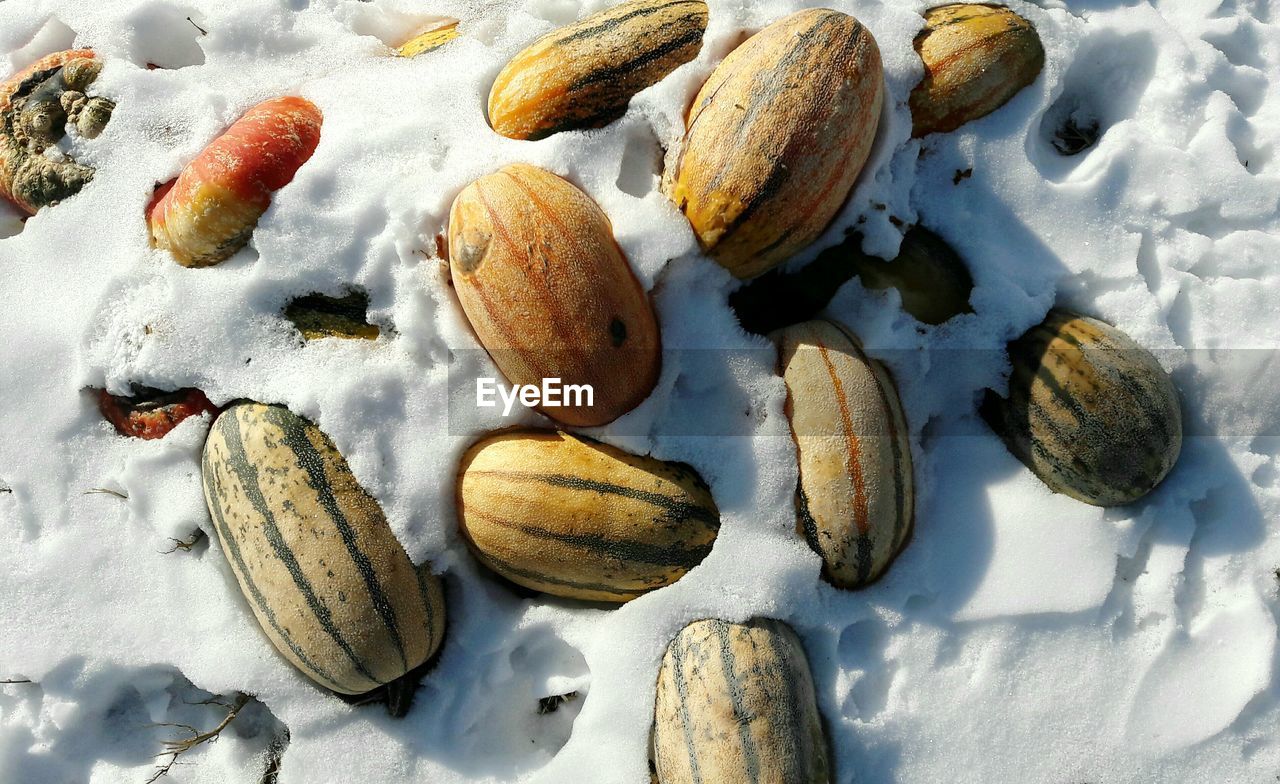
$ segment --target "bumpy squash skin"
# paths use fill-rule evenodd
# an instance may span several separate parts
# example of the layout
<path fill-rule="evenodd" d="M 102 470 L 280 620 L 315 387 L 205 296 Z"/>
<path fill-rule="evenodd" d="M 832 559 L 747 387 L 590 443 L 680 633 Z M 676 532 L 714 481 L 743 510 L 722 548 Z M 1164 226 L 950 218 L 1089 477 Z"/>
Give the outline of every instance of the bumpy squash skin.
<path fill-rule="evenodd" d="M 799 478 L 796 500 L 799 529 L 813 549 L 822 556 L 824 577 L 839 588 L 858 589 L 879 579 L 906 544 L 912 531 L 914 511 L 914 476 L 908 429 L 896 389 L 885 367 L 865 355 L 858 341 L 841 326 L 829 321 L 810 321 L 781 330 L 775 337 L 780 353 L 780 367 L 788 392 L 785 409 L 798 450 Z"/>
<path fill-rule="evenodd" d="M 467 450 L 460 465 L 456 493 L 461 532 L 478 561 L 508 580 L 531 589 L 566 598 L 607 602 L 623 602 L 676 581 L 707 556 L 718 533 L 719 514 L 706 483 L 688 466 L 630 454 L 616 448 L 565 433 L 532 429 L 513 429 L 488 436 Z"/>
<path fill-rule="evenodd" d="M 765 28 L 729 54 L 711 75 L 694 100 L 687 122 L 687 131 L 673 173 L 663 181 L 669 197 L 687 217 L 703 250 L 738 278 L 751 278 L 784 261 L 817 238 L 843 205 L 870 152 L 880 118 L 884 89 L 880 52 L 871 33 L 853 17 L 835 11 L 818 9 L 795 13 Z"/>
<path fill-rule="evenodd" d="M 546 407 L 543 413 L 565 424 L 586 427 L 606 424 L 634 408 L 651 393 L 661 368 L 660 336 L 652 306 L 613 237 L 609 219 L 590 197 L 560 177 L 529 165 L 513 164 L 478 180 L 459 193 L 451 209 L 448 234 L 452 281 L 463 308 L 479 340 L 511 384 L 539 385 L 547 378 L 560 378 L 564 385 L 592 385 L 595 405 Z"/>
<path fill-rule="evenodd" d="M 204 491 L 217 535 L 244 594 L 269 639 L 288 660 L 318 684 L 342 694 L 362 694 L 391 683 L 425 662 L 439 647 L 444 633 L 445 613 L 442 585 L 425 569 L 416 569 L 392 532 L 377 502 L 362 489 L 329 438 L 316 426 L 280 407 L 246 402 L 231 406 L 215 421 L 205 446 L 202 464 Z"/>
<path fill-rule="evenodd" d="M 913 137 L 920 138 L 932 133 L 949 132 L 968 122 L 990 114 L 1035 80 L 1043 67 L 1045 54 L 1037 32 L 1031 23 L 1003 6 L 970 4 L 952 4 L 932 8 L 925 13 L 925 26 L 914 42 L 925 66 L 925 76 L 910 94 L 909 103 L 913 121 Z"/>
<path fill-rule="evenodd" d="M 698 56 L 709 14 L 703 0 L 630 0 L 547 34 L 514 57 L 499 74 L 491 89 L 488 105 L 489 121 L 496 132 L 512 139 L 536 140 L 566 130 L 602 127 L 623 116 L 633 95 L 666 77 L 674 69 Z"/>
<path fill-rule="evenodd" d="M 1012 369 L 1007 400 L 989 391 L 981 412 L 1011 452 L 1053 490 L 1097 506 L 1123 505 L 1138 500 L 1157 486 L 1174 466 L 1181 450 L 1182 424 L 1179 397 L 1170 377 L 1149 352 L 1109 324 L 1061 309 L 1053 309 L 1042 324 L 1035 327 L 1008 346 Z"/>
<path fill-rule="evenodd" d="M 669 645 L 658 676 L 653 739 L 657 781 L 661 784 L 740 784 L 747 781 L 775 784 L 828 784 L 831 779 L 827 746 L 818 712 L 813 681 L 801 642 L 787 624 L 770 619 L 753 619 L 741 625 L 717 620 L 699 620 L 684 628 Z"/>
<path fill-rule="evenodd" d="M 315 105 L 300 97 L 273 98 L 256 105 L 207 146 L 179 175 L 174 182 L 157 191 L 146 213 L 153 246 L 169 250 L 178 263 L 187 267 L 206 267 L 225 261 L 247 244 L 257 223 L 270 204 L 272 193 L 290 182 L 299 168 L 310 158 L 319 143 L 322 115 Z"/>
<path fill-rule="evenodd" d="M 90 49 L 75 49 L 47 55 L 0 84 L 0 196 L 28 215 L 34 215 L 40 208 L 53 205 L 79 192 L 93 178 L 94 170 L 69 158 L 56 162 L 44 156 L 43 151 L 63 138 L 67 124 L 77 124 L 85 137 L 96 136 L 115 104 L 100 98 L 86 98 L 84 93 L 100 71 L 102 63 Z M 77 122 L 85 107 L 105 113 L 105 117 L 83 118 L 85 122 Z M 43 127 L 36 129 L 32 121 L 38 113 Z M 73 108 L 70 99 L 78 95 Z"/>

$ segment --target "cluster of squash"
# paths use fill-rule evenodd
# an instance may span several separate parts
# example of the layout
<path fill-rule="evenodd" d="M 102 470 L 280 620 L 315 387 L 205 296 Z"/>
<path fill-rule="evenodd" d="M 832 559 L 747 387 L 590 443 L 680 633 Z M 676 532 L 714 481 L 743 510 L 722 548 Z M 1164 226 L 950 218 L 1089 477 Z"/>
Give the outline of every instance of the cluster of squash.
<path fill-rule="evenodd" d="M 202 468 L 207 506 L 233 571 L 264 631 L 284 656 L 316 682 L 343 695 L 383 690 L 403 709 L 403 679 L 430 659 L 443 642 L 446 612 L 442 585 L 426 566 L 414 566 L 334 445 L 316 426 L 281 407 L 240 401 L 219 413 L 205 445 Z M 789 15 L 749 37 L 713 70 L 688 110 L 686 132 L 662 188 L 687 219 L 704 253 L 741 279 L 759 276 L 815 241 L 845 203 L 874 143 L 885 94 L 879 50 L 869 30 L 848 14 L 816 8 Z M 515 163 L 474 181 L 456 197 L 449 214 L 448 257 L 454 289 L 475 334 L 509 382 L 524 385 L 552 377 L 595 388 L 593 405 L 542 410 L 565 429 L 604 425 L 632 410 L 651 393 L 662 369 L 659 323 L 600 206 L 570 182 L 536 167 Z M 679 580 L 711 552 L 721 521 L 711 490 L 691 467 L 626 452 L 567 431 L 522 428 L 489 433 L 464 453 L 455 481 L 460 533 L 480 564 L 526 589 L 578 600 L 621 603 Z M 824 578 L 842 589 L 860 589 L 881 577 L 912 535 L 915 491 L 909 430 L 893 380 L 844 324 L 810 319 L 773 330 L 798 462 L 797 531 L 822 559 Z M 1096 505 L 1128 504 L 1152 490 L 1171 469 L 1181 445 L 1177 391 L 1153 357 L 1121 332 L 1095 319 L 1057 309 L 1008 349 L 1013 369 L 1007 398 L 990 392 L 980 411 L 1017 457 L 1054 490 Z M 690 624 L 673 639 L 661 664 L 654 718 L 654 774 L 659 782 L 829 782 L 831 768 L 803 646 L 789 626 L 767 618 L 734 624 L 711 618 Z M 623 115 L 633 95 L 698 56 L 709 15 L 703 0 L 631 0 L 544 36 L 513 58 L 495 79 L 488 101 L 489 122 L 503 136 L 531 141 L 571 129 L 602 127 Z M 319 143 L 320 110 L 301 98 L 280 98 L 255 106 L 157 194 L 146 212 L 153 242 L 185 266 L 216 265 L 244 245 L 275 190 L 287 184 Z M 914 137 L 947 131 L 995 110 L 1038 76 L 1045 56 L 1034 26 L 1001 6 L 954 4 L 930 9 L 915 44 L 926 74 L 910 97 Z M 13 130 L 50 80 L 61 72 L 64 93 L 88 80 L 68 72 L 83 52 L 58 55 L 3 88 L 0 193 L 16 201 L 66 190 L 32 188 Z M 151 438 L 183 416 L 210 408 L 187 393 L 138 411 L 104 395 L 103 408 L 122 431 Z M 337 308 L 315 317 L 314 336 L 374 337 Z M 941 322 L 929 281 L 946 286 L 952 265 L 924 263 L 919 308 Z M 459 35 L 448 23 L 406 43 L 400 54 L 419 55 Z M 937 237 L 914 246 L 929 259 Z"/>

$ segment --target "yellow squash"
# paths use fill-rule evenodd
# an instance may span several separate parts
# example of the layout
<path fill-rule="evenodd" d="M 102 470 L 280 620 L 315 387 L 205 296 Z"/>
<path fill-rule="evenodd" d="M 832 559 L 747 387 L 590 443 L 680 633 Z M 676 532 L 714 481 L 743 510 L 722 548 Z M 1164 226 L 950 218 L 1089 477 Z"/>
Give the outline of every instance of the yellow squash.
<path fill-rule="evenodd" d="M 697 57 L 709 15 L 704 0 L 630 0 L 547 34 L 514 57 L 499 74 L 490 91 L 488 106 L 490 123 L 496 132 L 509 138 L 535 140 L 564 130 L 603 127 L 622 116 L 634 94 L 661 80 L 675 68 Z"/>
<path fill-rule="evenodd" d="M 433 25 L 413 37 L 397 48 L 396 52 L 400 57 L 412 58 L 438 48 L 459 36 L 457 19 L 447 19 Z"/>
<path fill-rule="evenodd" d="M 544 414 L 572 426 L 598 426 L 612 421 L 645 400 L 657 381 L 661 363 L 659 330 L 651 304 L 613 237 L 609 219 L 588 195 L 558 176 L 529 165 L 512 164 L 471 184 L 454 200 L 449 221 L 449 254 L 453 286 L 479 341 L 511 384 L 540 386 L 545 379 L 558 378 L 563 386 L 592 387 L 591 404 L 576 398 L 567 405 L 542 408 Z"/>
<path fill-rule="evenodd" d="M 816 9 L 797 12 L 763 29 L 728 55 L 705 82 L 689 111 L 686 134 L 674 170 L 663 182 L 669 196 L 688 219 L 703 250 L 739 278 L 752 278 L 790 257 L 816 239 L 842 207 L 870 152 L 880 117 L 884 89 L 880 53 L 873 36 L 857 19 L 837 11 Z"/>
<path fill-rule="evenodd" d="M 689 466 L 630 454 L 614 447 L 561 432 L 519 429 L 492 434 L 471 447 L 462 458 L 457 484 L 457 506 L 462 534 L 478 559 L 493 571 L 520 585 L 562 597 L 598 601 L 623 602 L 676 581 L 708 556 L 718 532 L 719 514 L 708 487 Z"/>
<path fill-rule="evenodd" d="M 924 64 L 925 76 L 911 93 L 909 101 L 913 122 L 913 137 L 922 137 L 931 133 L 951 131 L 970 121 L 987 115 L 1002 106 L 1020 90 L 1035 81 L 1044 64 L 1044 51 L 1034 25 L 1002 5 L 950 4 L 929 9 L 925 14 L 925 26 L 914 42 Z"/>

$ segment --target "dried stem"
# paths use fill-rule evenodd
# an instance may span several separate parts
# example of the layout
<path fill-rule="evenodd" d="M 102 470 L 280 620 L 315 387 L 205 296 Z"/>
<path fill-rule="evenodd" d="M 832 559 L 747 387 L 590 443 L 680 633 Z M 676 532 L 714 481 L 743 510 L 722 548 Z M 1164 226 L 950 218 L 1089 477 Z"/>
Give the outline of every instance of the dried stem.
<path fill-rule="evenodd" d="M 163 723 L 152 726 L 175 727 L 190 732 L 190 737 L 170 739 L 161 742 L 165 749 L 158 757 L 169 756 L 168 761 L 158 765 L 154 774 L 147 780 L 146 784 L 151 784 L 167 774 L 182 755 L 205 743 L 212 742 L 228 727 L 251 698 L 249 695 L 239 694 L 231 705 L 216 698 L 212 698 L 195 704 L 216 704 L 227 708 L 228 712 L 218 725 L 211 730 L 202 732 L 188 724 L 170 723 Z"/>
<path fill-rule="evenodd" d="M 117 490 L 106 488 L 93 488 L 84 492 L 85 495 L 92 494 L 105 494 L 114 496 L 123 499 L 129 499 L 127 494 Z"/>
<path fill-rule="evenodd" d="M 186 539 L 181 539 L 169 537 L 169 541 L 173 543 L 173 546 L 167 550 L 161 551 L 162 554 L 170 554 L 180 550 L 184 552 L 188 552 L 206 536 L 203 530 L 197 529 Z"/>

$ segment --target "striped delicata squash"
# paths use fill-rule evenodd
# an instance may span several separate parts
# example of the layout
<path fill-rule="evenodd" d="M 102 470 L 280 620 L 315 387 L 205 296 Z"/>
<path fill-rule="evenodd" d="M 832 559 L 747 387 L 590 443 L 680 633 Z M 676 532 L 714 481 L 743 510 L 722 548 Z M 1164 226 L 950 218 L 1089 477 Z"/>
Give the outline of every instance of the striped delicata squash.
<path fill-rule="evenodd" d="M 243 401 L 228 408 L 214 422 L 203 452 L 202 473 L 206 499 L 220 543 L 245 596 L 268 638 L 288 660 L 315 682 L 341 694 L 362 694 L 389 685 L 427 661 L 441 644 L 445 627 L 445 609 L 441 582 L 427 570 L 416 568 L 391 530 L 378 503 L 359 485 L 341 454 L 320 428 L 282 407 Z"/>
<path fill-rule="evenodd" d="M 634 94 L 664 78 L 674 69 L 698 56 L 709 13 L 704 0 L 630 0 L 547 34 L 516 55 L 497 76 L 488 99 L 489 122 L 497 133 L 515 139 L 537 140 L 564 130 L 602 127 L 623 116 Z"/>
<path fill-rule="evenodd" d="M 748 781 L 775 784 L 828 784 L 831 778 L 826 741 L 816 703 L 815 688 L 801 641 L 790 627 L 780 621 L 758 618 L 739 624 L 716 620 L 702 620 L 689 624 L 670 642 L 658 676 L 653 737 L 656 778 L 659 784 L 741 784 Z"/>
<path fill-rule="evenodd" d="M 518 585 L 562 597 L 621 603 L 676 581 L 708 556 L 718 532 L 719 514 L 707 485 L 686 465 L 630 454 L 611 446 L 558 431 L 514 429 L 490 435 L 471 447 L 463 457 L 457 483 L 457 507 L 463 536 L 481 563 Z"/>
<path fill-rule="evenodd" d="M 1006 400 L 989 391 L 981 412 L 1013 453 L 1053 490 L 1093 505 L 1112 506 L 1134 502 L 1155 488 L 1174 466 L 1182 447 L 1182 420 L 1178 395 L 1171 379 L 1152 354 L 1117 329 L 1099 320 L 1056 308 L 1040 323 L 1008 346 L 1012 368 Z"/>
<path fill-rule="evenodd" d="M 914 476 L 908 429 L 896 388 L 885 367 L 866 356 L 856 338 L 835 322 L 818 320 L 787 327 L 776 334 L 780 352 L 780 365 L 787 389 L 786 411 L 798 450 L 799 478 L 796 499 L 799 528 L 812 548 L 823 557 L 825 578 L 841 588 L 860 588 L 880 578 L 905 545 L 912 531 L 914 508 Z"/>

